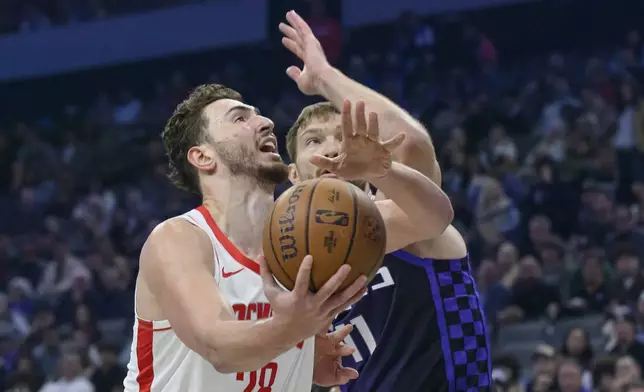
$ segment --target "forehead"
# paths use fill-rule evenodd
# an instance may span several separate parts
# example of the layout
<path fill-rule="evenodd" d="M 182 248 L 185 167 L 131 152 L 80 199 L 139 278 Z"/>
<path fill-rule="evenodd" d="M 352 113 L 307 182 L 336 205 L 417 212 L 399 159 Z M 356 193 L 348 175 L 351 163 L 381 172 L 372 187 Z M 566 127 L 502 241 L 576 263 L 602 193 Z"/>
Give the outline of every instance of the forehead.
<path fill-rule="evenodd" d="M 204 110 L 204 114 L 207 118 L 211 120 L 220 119 L 228 113 L 236 109 L 243 110 L 257 111 L 257 109 L 252 106 L 245 104 L 240 101 L 226 98 L 227 99 L 220 99 L 206 106 Z"/>
<path fill-rule="evenodd" d="M 341 119 L 339 114 L 335 113 L 327 113 L 329 114 L 319 115 L 312 118 L 306 123 L 298 133 L 300 138 L 306 134 L 316 133 L 319 134 L 327 135 L 336 133 L 340 131 L 341 123 Z"/>

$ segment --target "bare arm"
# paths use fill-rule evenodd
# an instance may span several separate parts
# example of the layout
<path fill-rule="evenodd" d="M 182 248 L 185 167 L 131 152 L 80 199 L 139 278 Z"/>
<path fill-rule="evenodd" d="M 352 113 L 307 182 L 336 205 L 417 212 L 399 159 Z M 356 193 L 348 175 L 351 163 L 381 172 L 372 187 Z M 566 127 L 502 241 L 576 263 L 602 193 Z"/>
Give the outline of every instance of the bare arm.
<path fill-rule="evenodd" d="M 418 170 L 440 185 L 441 177 L 432 141 L 424 127 L 406 111 L 382 95 L 351 79 L 330 65 L 326 59 L 322 47 L 307 23 L 295 11 L 290 11 L 286 16 L 289 24 L 282 23 L 279 27 L 284 35 L 282 41 L 285 47 L 302 60 L 305 65 L 305 69 L 300 69 L 294 66 L 287 69 L 287 74 L 297 83 L 300 90 L 306 94 L 323 96 L 338 108 L 342 108 L 345 99 L 355 102 L 364 101 L 367 107 L 367 111 L 377 113 L 382 125 L 381 139 L 387 140 L 402 132 L 406 134 L 405 147 L 394 152 L 394 159 Z"/>
<path fill-rule="evenodd" d="M 380 127 L 380 135 L 383 140 L 387 140 L 402 132 L 407 135 L 403 146 L 393 152 L 394 160 L 415 168 L 439 185 L 441 184 L 441 177 L 432 140 L 423 125 L 407 112 L 386 97 L 348 77 L 338 70 L 329 66 L 321 73 L 319 89 L 321 95 L 340 109 L 344 99 L 356 102 L 361 100 L 365 102 L 367 112 L 374 112 L 379 115 Z"/>
<path fill-rule="evenodd" d="M 389 200 L 381 200 L 376 202 L 385 222 L 387 233 L 387 253 L 395 251 L 417 242 L 434 238 L 442 234 L 452 221 L 454 214 L 449 198 L 434 182 L 419 172 L 402 164 L 393 162 L 391 169 L 387 175 L 379 179 L 370 180 L 380 191 L 389 196 Z M 398 191 L 404 188 L 404 192 Z"/>
<path fill-rule="evenodd" d="M 164 222 L 153 231 L 143 247 L 140 260 L 140 273 L 176 334 L 188 347 L 210 361 L 219 372 L 226 373 L 250 371 L 260 368 L 277 356 L 295 346 L 302 338 L 290 332 L 273 318 L 257 321 L 237 321 L 229 307 L 222 297 L 213 276 L 212 264 L 213 254 L 211 243 L 205 233 L 187 222 L 179 220 Z"/>

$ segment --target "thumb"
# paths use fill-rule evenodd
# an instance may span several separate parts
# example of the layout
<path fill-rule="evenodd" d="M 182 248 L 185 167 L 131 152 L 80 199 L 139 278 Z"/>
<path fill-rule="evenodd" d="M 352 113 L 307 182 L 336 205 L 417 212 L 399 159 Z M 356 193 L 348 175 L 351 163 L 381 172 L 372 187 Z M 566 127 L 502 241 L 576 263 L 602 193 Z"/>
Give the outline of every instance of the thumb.
<path fill-rule="evenodd" d="M 390 152 L 394 150 L 400 146 L 404 141 L 407 135 L 403 133 L 399 133 L 399 134 L 388 140 L 383 143 L 382 145 L 386 150 Z"/>
<path fill-rule="evenodd" d="M 319 168 L 324 169 L 330 171 L 334 171 L 337 167 L 337 162 L 333 159 L 319 155 L 314 155 L 310 158 L 310 162 Z"/>
<path fill-rule="evenodd" d="M 287 75 L 293 80 L 297 82 L 297 81 L 300 76 L 302 72 L 301 69 L 296 66 L 291 66 L 286 69 L 286 71 Z"/>

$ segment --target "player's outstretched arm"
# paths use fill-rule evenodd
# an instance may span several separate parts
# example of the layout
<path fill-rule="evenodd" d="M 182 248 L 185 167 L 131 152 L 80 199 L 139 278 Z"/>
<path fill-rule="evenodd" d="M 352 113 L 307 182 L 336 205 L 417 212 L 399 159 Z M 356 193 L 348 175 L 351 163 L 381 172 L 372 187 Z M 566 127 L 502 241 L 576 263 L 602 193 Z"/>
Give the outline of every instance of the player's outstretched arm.
<path fill-rule="evenodd" d="M 309 95 L 321 95 L 340 109 L 345 99 L 355 102 L 364 100 L 368 111 L 377 113 L 380 118 L 382 129 L 381 136 L 383 140 L 389 139 L 401 132 L 407 136 L 402 147 L 393 152 L 394 160 L 405 164 L 418 170 L 438 184 L 441 185 L 441 175 L 432 141 L 425 127 L 405 110 L 384 96 L 369 88 L 353 80 L 337 69 L 331 66 L 326 59 L 323 49 L 307 23 L 295 11 L 290 11 L 286 16 L 288 23 L 281 23 L 279 27 L 284 36 L 281 43 L 305 64 L 303 69 L 293 66 L 287 68 L 287 74 L 295 81 L 302 92 Z"/>
<path fill-rule="evenodd" d="M 349 272 L 345 269 L 340 271 L 315 294 L 308 292 L 311 261 L 307 262 L 310 269 L 302 271 L 306 283 L 305 294 L 300 293 L 302 284 L 289 293 L 266 293 L 274 312 L 274 317 L 257 321 L 237 321 L 229 305 L 224 300 L 213 277 L 213 249 L 209 238 L 204 232 L 187 222 L 180 220 L 171 220 L 163 223 L 154 230 L 143 247 L 140 260 L 140 275 L 176 334 L 188 347 L 210 361 L 219 372 L 226 373 L 252 371 L 260 368 L 282 353 L 287 351 L 328 325 L 331 318 L 349 304 L 356 302 L 362 294 L 364 279 L 336 294 L 337 289 Z"/>

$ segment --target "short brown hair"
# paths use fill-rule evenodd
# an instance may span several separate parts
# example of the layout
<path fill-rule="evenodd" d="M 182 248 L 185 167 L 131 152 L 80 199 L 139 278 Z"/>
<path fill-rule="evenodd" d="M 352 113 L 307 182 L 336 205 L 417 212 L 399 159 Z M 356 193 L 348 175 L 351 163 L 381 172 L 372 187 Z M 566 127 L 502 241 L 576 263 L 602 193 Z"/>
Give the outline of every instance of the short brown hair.
<path fill-rule="evenodd" d="M 286 137 L 286 145 L 288 154 L 291 162 L 294 162 L 297 156 L 297 135 L 300 129 L 306 127 L 314 118 L 321 118 L 325 120 L 329 118 L 334 114 L 340 114 L 340 112 L 331 102 L 319 102 L 305 107 L 289 130 Z"/>
<path fill-rule="evenodd" d="M 242 96 L 236 91 L 219 84 L 204 84 L 195 88 L 187 98 L 177 106 L 173 114 L 167 122 L 161 136 L 163 140 L 165 151 L 169 161 L 169 177 L 176 186 L 194 193 L 201 194 L 198 178 L 197 171 L 187 160 L 187 154 L 189 149 L 207 140 L 207 133 L 203 131 L 207 125 L 207 120 L 203 115 L 203 111 L 209 104 L 222 99 L 230 99 L 242 101 Z"/>

